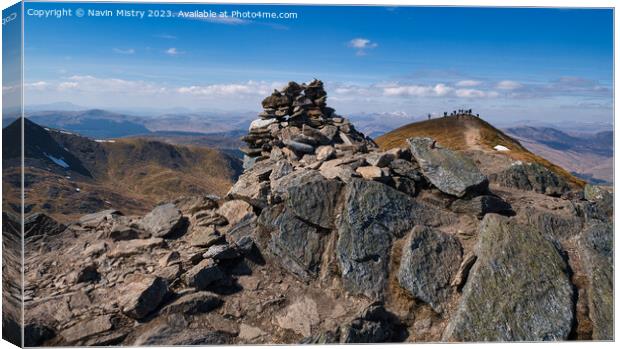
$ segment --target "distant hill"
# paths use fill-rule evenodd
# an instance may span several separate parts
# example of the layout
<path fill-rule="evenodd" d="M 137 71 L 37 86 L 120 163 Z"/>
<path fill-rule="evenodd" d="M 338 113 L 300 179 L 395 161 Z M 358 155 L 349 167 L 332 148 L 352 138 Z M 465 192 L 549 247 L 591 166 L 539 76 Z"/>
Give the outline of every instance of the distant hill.
<path fill-rule="evenodd" d="M 504 131 L 515 138 L 528 149 L 537 154 L 548 159 L 572 172 L 579 177 L 593 183 L 600 184 L 606 184 L 613 183 L 613 131 L 605 131 L 594 133 L 573 133 L 569 134 L 553 128 L 543 127 L 522 126 L 509 128 Z"/>
<path fill-rule="evenodd" d="M 568 171 L 554 164 L 546 159 L 531 152 L 516 140 L 480 118 L 471 116 L 460 116 L 456 117 L 442 117 L 409 124 L 387 133 L 375 139 L 378 145 L 384 149 L 406 146 L 406 140 L 411 137 L 431 137 L 437 140 L 441 145 L 451 149 L 465 151 L 476 150 L 485 152 L 519 161 L 539 163 L 565 178 L 568 182 L 578 186 L 583 186 L 586 182 L 575 177 Z M 508 151 L 499 151 L 495 149 L 496 145 L 508 148 Z"/>
<path fill-rule="evenodd" d="M 83 111 L 45 111 L 32 113 L 28 115 L 29 119 L 36 123 L 47 127 L 67 130 L 73 132 L 89 137 L 96 138 L 115 138 L 144 133 L 148 133 L 149 129 L 145 127 L 142 121 L 139 117 L 131 116 L 109 112 L 104 110 L 94 109 Z"/>
<path fill-rule="evenodd" d="M 82 214 L 113 207 L 124 211 L 129 214 L 143 212 L 158 202 L 190 194 L 207 194 L 224 195 L 241 172 L 242 167 L 239 159 L 214 149 L 196 146 L 181 146 L 140 138 L 99 141 L 64 131 L 44 128 L 26 118 L 24 131 L 26 140 L 25 178 L 27 211 L 35 209 L 45 212 L 62 221 L 72 220 Z M 3 129 L 3 163 L 8 184 L 18 189 L 19 155 L 6 146 L 19 140 L 18 121 Z"/>
<path fill-rule="evenodd" d="M 252 112 L 240 113 L 234 113 L 216 112 L 168 114 L 153 116 L 137 116 L 97 109 L 88 110 L 65 110 L 47 111 L 33 110 L 26 113 L 29 119 L 42 126 L 66 131 L 97 139 L 106 139 L 128 137 L 140 137 L 163 141 L 171 144 L 190 145 L 202 145 L 224 149 L 235 149 L 240 146 L 239 137 L 247 131 L 250 123 L 255 117 L 256 113 Z M 16 118 L 3 118 L 4 127 L 13 122 Z"/>

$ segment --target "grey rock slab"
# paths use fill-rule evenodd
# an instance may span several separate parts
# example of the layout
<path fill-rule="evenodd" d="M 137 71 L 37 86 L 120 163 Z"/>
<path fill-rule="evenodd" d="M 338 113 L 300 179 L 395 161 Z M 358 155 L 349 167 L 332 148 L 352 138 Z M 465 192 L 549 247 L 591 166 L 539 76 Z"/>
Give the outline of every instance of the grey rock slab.
<path fill-rule="evenodd" d="M 204 290 L 216 282 L 223 279 L 225 276 L 224 272 L 221 269 L 214 261 L 209 259 L 205 259 L 189 270 L 184 276 L 187 285 L 194 287 L 200 290 Z"/>
<path fill-rule="evenodd" d="M 295 185 L 289 186 L 287 192 L 287 197 L 285 201 L 286 206 L 296 215 L 302 219 L 312 224 L 325 228 L 333 228 L 337 205 L 344 185 L 341 181 L 329 180 L 316 176 L 307 181 L 301 181 Z"/>
<path fill-rule="evenodd" d="M 317 274 L 323 248 L 323 233 L 319 232 L 317 228 L 306 223 L 294 215 L 290 209 L 281 206 L 277 206 L 264 210 L 259 218 L 259 224 L 264 230 L 270 234 L 270 239 L 268 243 L 268 252 L 273 255 L 281 266 L 285 269 L 303 279 L 307 279 Z"/>
<path fill-rule="evenodd" d="M 338 228 L 337 255 L 340 265 L 344 289 L 354 294 L 363 294 L 371 298 L 381 298 L 387 277 L 387 270 L 389 262 L 389 253 L 393 237 L 402 237 L 408 231 L 416 225 L 430 223 L 439 213 L 417 202 L 413 198 L 379 182 L 356 179 L 352 179 L 345 189 L 344 208 L 339 221 Z"/>
<path fill-rule="evenodd" d="M 466 194 L 474 191 L 486 189 L 488 182 L 487 178 L 481 173 L 472 160 L 454 151 L 440 147 L 433 139 L 416 137 L 407 140 L 409 144 L 413 156 L 419 165 L 424 176 L 436 187 L 444 193 L 460 197 Z"/>
<path fill-rule="evenodd" d="M 183 217 L 181 212 L 173 203 L 169 203 L 158 206 L 141 219 L 140 224 L 146 232 L 150 232 L 153 237 L 166 237 L 176 232 L 177 229 L 181 228 L 183 221 Z"/>
<path fill-rule="evenodd" d="M 438 313 L 442 313 L 444 309 L 444 303 L 448 300 L 452 290 L 450 285 L 458 270 L 462 255 L 462 249 L 458 240 L 449 234 L 423 226 L 417 226 L 413 230 L 403 246 L 398 278 L 401 286 L 407 290 L 414 297 L 428 304 Z"/>

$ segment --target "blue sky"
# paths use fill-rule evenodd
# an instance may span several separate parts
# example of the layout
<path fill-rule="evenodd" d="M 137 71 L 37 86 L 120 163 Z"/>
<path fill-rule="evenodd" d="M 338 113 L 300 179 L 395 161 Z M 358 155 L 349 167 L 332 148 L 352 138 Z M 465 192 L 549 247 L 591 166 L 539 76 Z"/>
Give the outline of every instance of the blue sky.
<path fill-rule="evenodd" d="M 353 114 L 382 112 L 415 117 L 457 108 L 473 108 L 491 120 L 499 121 L 528 119 L 612 121 L 613 15 L 612 10 L 460 8 L 414 7 L 260 6 L 75 4 L 26 3 L 25 57 L 26 104 L 42 104 L 65 101 L 90 107 L 131 109 L 143 107 L 241 111 L 257 110 L 262 97 L 289 80 L 308 81 L 315 77 L 325 81 L 331 104 L 342 114 Z M 297 13 L 298 19 L 259 19 L 219 18 L 215 19 L 95 17 L 40 18 L 28 15 L 28 9 L 56 9 L 61 8 L 158 10 L 241 10 Z"/>

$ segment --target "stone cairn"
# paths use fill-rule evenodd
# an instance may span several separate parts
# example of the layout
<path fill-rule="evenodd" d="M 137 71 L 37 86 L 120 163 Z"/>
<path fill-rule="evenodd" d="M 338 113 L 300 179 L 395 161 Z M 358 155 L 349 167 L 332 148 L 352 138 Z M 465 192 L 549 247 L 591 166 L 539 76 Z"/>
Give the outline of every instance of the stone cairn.
<path fill-rule="evenodd" d="M 262 101 L 263 110 L 251 124 L 249 130 L 249 134 L 241 138 L 248 145 L 239 149 L 244 153 L 244 168 L 249 169 L 257 162 L 269 158 L 273 150 L 279 149 L 291 160 L 298 160 L 306 156 L 310 157 L 323 155 L 330 152 L 366 152 L 371 148 L 377 148 L 376 144 L 372 140 L 356 130 L 349 120 L 335 113 L 334 109 L 327 106 L 327 95 L 321 80 L 315 80 L 307 84 L 299 84 L 295 82 L 290 82 L 280 91 L 276 90 Z"/>

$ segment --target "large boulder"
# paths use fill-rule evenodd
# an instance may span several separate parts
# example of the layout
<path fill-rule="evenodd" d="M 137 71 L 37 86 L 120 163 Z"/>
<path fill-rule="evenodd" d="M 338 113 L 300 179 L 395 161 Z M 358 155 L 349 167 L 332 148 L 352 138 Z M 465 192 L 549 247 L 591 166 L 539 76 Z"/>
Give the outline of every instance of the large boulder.
<path fill-rule="evenodd" d="M 320 231 L 315 227 L 308 224 L 295 216 L 292 210 L 287 207 L 283 207 L 280 205 L 264 210 L 259 218 L 259 224 L 269 235 L 268 249 L 269 253 L 276 257 L 280 265 L 287 270 L 303 279 L 309 278 L 317 274 L 323 249 L 323 238 L 325 233 Z"/>
<path fill-rule="evenodd" d="M 413 156 L 419 165 L 424 176 L 436 187 L 442 192 L 459 197 L 462 197 L 469 193 L 486 189 L 488 182 L 487 178 L 481 173 L 472 160 L 456 152 L 440 147 L 434 139 L 418 137 L 407 139 Z"/>
<path fill-rule="evenodd" d="M 547 240 L 541 232 L 530 226 L 519 226 L 509 219 L 495 214 L 489 214 L 483 219 L 479 233 L 479 240 L 475 248 L 477 260 L 471 270 L 468 280 L 465 285 L 459 306 L 444 332 L 443 341 L 522 341 L 565 340 L 571 331 L 574 315 L 573 290 L 569 280 L 567 265 L 551 241 Z"/>
<path fill-rule="evenodd" d="M 461 245 L 457 239 L 451 235 L 427 227 L 417 226 L 412 232 L 403 247 L 399 273 L 399 281 L 402 287 L 409 291 L 414 297 L 430 305 L 436 312 L 441 313 L 443 309 L 443 305 L 451 294 L 451 282 L 458 271 L 462 255 Z"/>
<path fill-rule="evenodd" d="M 121 301 L 121 306 L 123 313 L 132 318 L 137 319 L 141 319 L 145 317 L 158 307 L 168 292 L 168 286 L 165 280 L 159 277 L 145 276 L 141 279 L 128 285 L 123 291 L 123 295 Z"/>
<path fill-rule="evenodd" d="M 179 229 L 181 229 L 185 222 L 181 212 L 174 204 L 169 203 L 158 206 L 141 219 L 140 224 L 144 230 L 151 233 L 152 237 L 162 237 L 160 238 L 168 237 L 177 233 Z"/>
<path fill-rule="evenodd" d="M 538 192 L 539 193 L 558 197 L 570 191 L 570 187 L 566 181 L 555 173 L 540 164 L 534 163 L 522 164 L 524 163 L 517 163 L 502 172 L 490 175 L 489 179 L 493 182 L 495 182 L 502 186 L 506 187 Z"/>
<path fill-rule="evenodd" d="M 381 298 L 387 275 L 387 270 L 389 262 L 389 254 L 393 237 L 401 237 L 416 224 L 428 224 L 439 216 L 435 210 L 431 210 L 424 205 L 417 202 L 411 197 L 379 182 L 353 179 L 345 190 L 344 206 L 338 225 L 337 256 L 340 264 L 344 288 L 354 294 L 364 294 L 371 298 Z M 450 219 L 448 215 L 440 218 Z"/>
<path fill-rule="evenodd" d="M 335 211 L 341 191 L 344 186 L 342 182 L 335 180 L 329 180 L 322 178 L 314 177 L 314 179 L 306 182 L 302 182 L 297 185 L 293 185 L 288 188 L 288 194 L 285 202 L 287 207 L 296 215 L 305 221 L 323 228 L 334 228 Z"/>
<path fill-rule="evenodd" d="M 613 227 L 612 223 L 595 222 L 586 227 L 582 233 L 579 239 L 580 254 L 582 255 L 582 261 L 589 282 L 587 288 L 589 316 L 593 326 L 592 330 L 592 339 L 597 340 L 614 340 L 613 330 L 614 318 L 613 281 L 614 277 L 613 262 Z"/>

